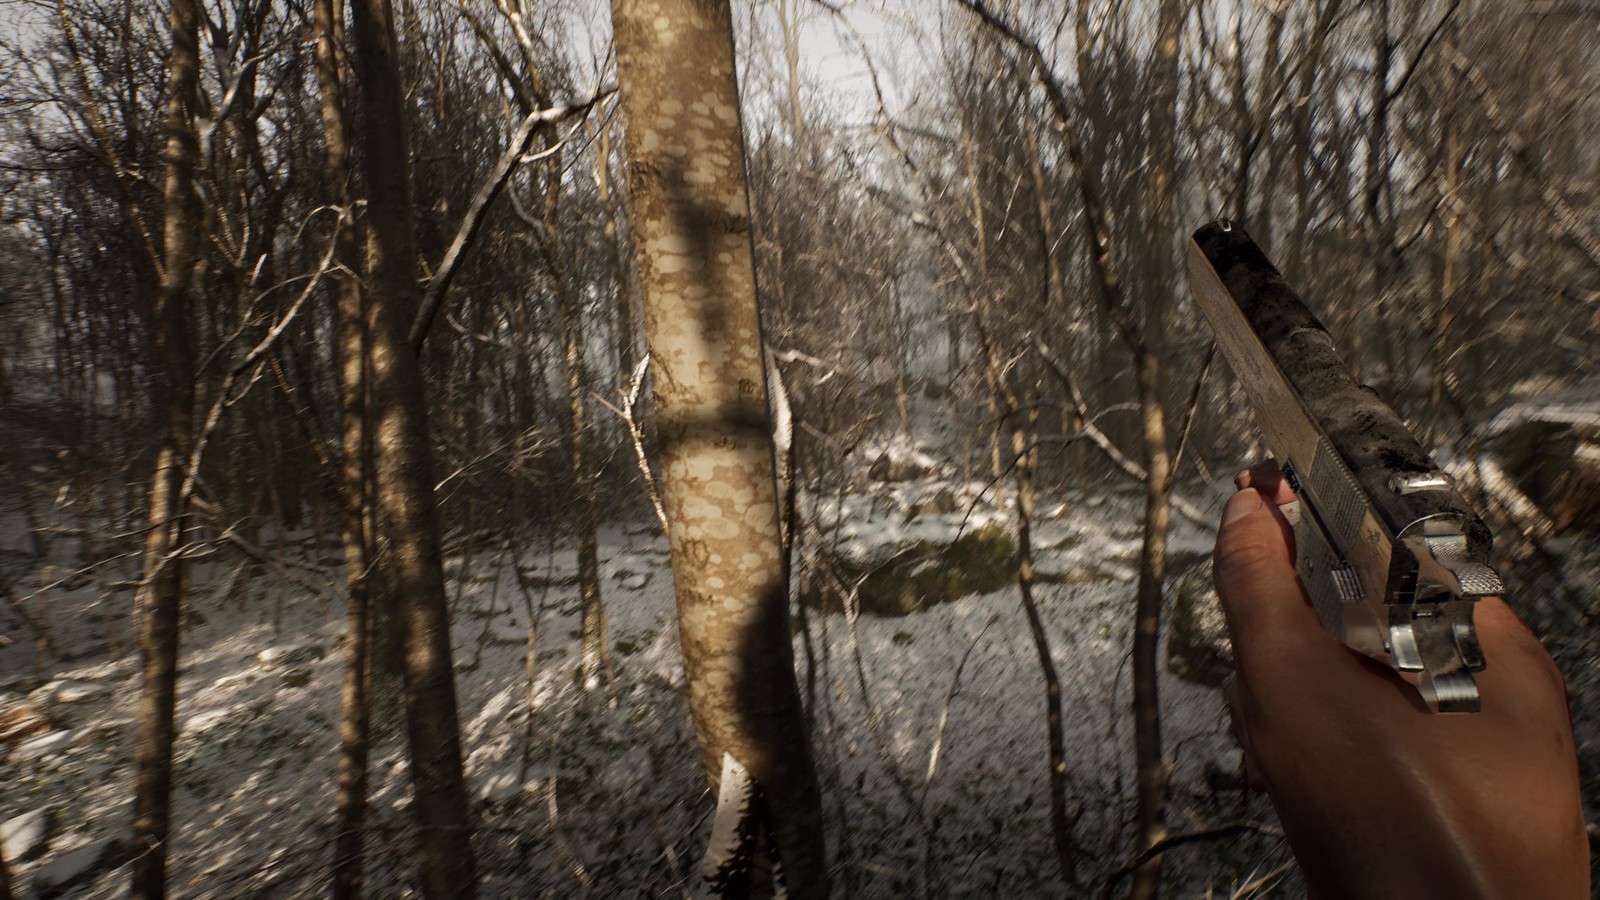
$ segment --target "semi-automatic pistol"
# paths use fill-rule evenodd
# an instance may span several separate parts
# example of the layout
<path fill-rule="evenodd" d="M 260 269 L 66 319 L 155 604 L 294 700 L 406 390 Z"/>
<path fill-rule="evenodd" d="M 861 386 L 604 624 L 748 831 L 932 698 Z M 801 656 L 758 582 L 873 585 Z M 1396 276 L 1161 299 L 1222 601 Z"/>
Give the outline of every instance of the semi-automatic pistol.
<path fill-rule="evenodd" d="M 1192 292 L 1253 407 L 1261 433 L 1297 498 L 1298 509 L 1285 511 L 1294 523 L 1297 571 L 1325 629 L 1352 649 L 1385 662 L 1405 675 L 1435 712 L 1474 712 L 1481 706 L 1474 674 L 1486 666 L 1473 624 L 1476 599 L 1504 593 L 1501 579 L 1490 563 L 1491 533 L 1397 415 L 1370 387 L 1360 384 L 1336 354 L 1330 335 L 1240 226 L 1220 220 L 1194 233 L 1188 256 Z"/>

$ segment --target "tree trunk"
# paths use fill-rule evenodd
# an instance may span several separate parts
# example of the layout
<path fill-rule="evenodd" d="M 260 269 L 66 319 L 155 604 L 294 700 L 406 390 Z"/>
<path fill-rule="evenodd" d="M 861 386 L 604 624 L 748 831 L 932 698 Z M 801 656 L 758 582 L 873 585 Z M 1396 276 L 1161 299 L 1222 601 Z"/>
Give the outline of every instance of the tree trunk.
<path fill-rule="evenodd" d="M 564 280 L 560 286 L 570 433 L 570 462 L 577 509 L 577 556 L 581 614 L 581 645 L 579 676 L 586 688 L 597 687 L 603 673 L 609 679 L 610 664 L 605 613 L 601 592 L 598 552 L 598 481 L 591 452 L 591 440 L 584 394 L 587 386 L 583 356 L 584 340 L 582 316 L 575 293 Z"/>
<path fill-rule="evenodd" d="M 772 434 L 765 387 L 729 6 L 726 0 L 614 0 L 613 9 L 638 273 L 644 292 L 648 341 L 655 364 L 654 388 L 662 449 L 663 499 L 667 514 L 686 678 L 703 764 L 715 788 L 726 752 L 749 770 L 765 797 L 779 858 L 794 897 L 825 897 L 829 887 L 819 794 L 796 681 L 777 508 Z"/>
<path fill-rule="evenodd" d="M 611 126 L 608 122 L 600 127 L 597 139 L 596 185 L 605 217 L 603 231 L 614 288 L 614 331 L 613 340 L 617 365 L 619 390 L 625 391 L 636 363 L 636 318 L 633 307 L 634 293 L 628 271 L 619 224 L 621 213 L 613 197 L 610 172 L 611 160 Z"/>
<path fill-rule="evenodd" d="M 585 394 L 589 383 L 585 362 L 586 339 L 583 325 L 582 288 L 572 281 L 558 236 L 561 228 L 562 153 L 556 152 L 548 162 L 543 202 L 543 228 L 538 231 L 539 243 L 556 289 L 563 332 L 563 354 L 570 446 L 569 461 L 577 515 L 576 554 L 581 608 L 581 640 L 578 679 L 587 688 L 597 687 L 601 676 L 612 682 L 598 555 L 598 480 Z M 554 148 L 559 138 L 547 128 L 546 139 Z"/>
<path fill-rule="evenodd" d="M 347 579 L 347 617 L 344 676 L 341 692 L 340 753 L 337 768 L 336 825 L 331 893 L 335 900 L 359 900 L 363 893 L 364 841 L 371 725 L 369 697 L 370 615 L 369 567 L 373 557 L 370 530 L 372 456 L 368 439 L 365 366 L 368 354 L 363 296 L 359 282 L 351 273 L 358 264 L 355 232 L 350 221 L 339 222 L 337 254 L 344 270 L 336 274 L 335 322 L 339 345 L 340 413 L 342 458 L 337 493 L 341 515 L 341 535 Z M 317 30 L 316 67 L 322 97 L 321 112 L 329 171 L 339 183 L 338 204 L 353 213 L 348 116 L 341 56 L 345 48 L 343 3 L 336 0 L 316 0 L 314 11 Z"/>
<path fill-rule="evenodd" d="M 1389 119 L 1393 97 L 1388 83 L 1393 60 L 1394 43 L 1389 32 L 1389 0 L 1377 0 L 1374 10 L 1373 61 L 1368 130 L 1363 189 L 1365 223 L 1371 242 L 1373 321 L 1352 329 L 1353 353 L 1352 368 L 1360 378 L 1364 361 L 1364 342 L 1370 329 L 1375 335 L 1374 341 L 1385 361 L 1392 359 L 1390 349 L 1395 343 L 1387 333 L 1390 329 L 1393 299 L 1387 295 L 1400 270 L 1395 225 L 1385 213 L 1385 200 L 1388 195 L 1390 172 L 1388 157 Z M 1386 376 L 1393 379 L 1397 374 L 1392 366 Z"/>
<path fill-rule="evenodd" d="M 1159 672 L 1158 652 L 1170 511 L 1170 455 L 1161 396 L 1160 363 L 1156 352 L 1147 345 L 1136 357 L 1136 378 L 1146 469 L 1145 525 L 1137 590 L 1132 660 L 1134 698 L 1137 801 L 1137 830 L 1140 853 L 1150 848 L 1168 836 L 1164 816 L 1166 775 L 1161 736 L 1158 686 Z M 1159 855 L 1135 871 L 1129 898 L 1152 898 L 1159 895 L 1161 860 Z"/>
<path fill-rule="evenodd" d="M 181 608 L 188 566 L 183 558 L 187 520 L 184 492 L 185 466 L 194 435 L 195 362 L 188 329 L 188 302 L 197 251 L 197 200 L 194 189 L 197 146 L 194 118 L 198 91 L 198 10 L 195 0 L 172 0 L 170 14 L 172 42 L 167 110 L 166 179 L 164 190 L 163 263 L 150 326 L 153 337 L 150 360 L 154 370 L 152 410 L 165 418 L 149 500 L 149 529 L 143 552 L 143 576 L 137 597 L 142 674 L 135 753 L 136 785 L 132 894 L 143 899 L 165 897 L 165 870 L 169 848 L 175 701 Z"/>
<path fill-rule="evenodd" d="M 1035 578 L 1031 536 L 1035 505 L 1035 469 L 1037 450 L 1031 445 L 1037 424 L 1037 412 L 1031 412 L 1026 416 L 1027 426 L 1013 424 L 1012 443 L 1017 491 L 1018 584 L 1020 597 L 1045 684 L 1046 714 L 1050 796 L 1050 819 L 1053 842 L 1064 883 L 1070 889 L 1077 880 L 1074 822 L 1076 818 L 1068 810 L 1069 789 L 1065 742 L 1062 730 L 1063 710 L 1061 683 L 1033 590 Z M 1011 415 L 1021 421 L 1023 413 L 1013 408 Z"/>
<path fill-rule="evenodd" d="M 363 109 L 359 131 L 368 195 L 367 260 L 368 420 L 374 455 L 374 546 L 384 548 L 375 563 L 373 606 L 396 611 L 404 632 L 404 696 L 418 838 L 416 851 L 422 892 L 427 899 L 474 897 L 476 879 L 470 839 L 470 820 L 462 766 L 449 627 L 432 472 L 433 466 L 420 361 L 406 340 L 419 304 L 405 111 L 388 0 L 356 0 L 353 21 L 355 63 Z"/>
<path fill-rule="evenodd" d="M 1170 522 L 1171 454 L 1166 433 L 1161 364 L 1165 318 L 1175 292 L 1174 240 L 1178 51 L 1183 12 L 1180 0 L 1161 0 L 1152 79 L 1150 177 L 1149 181 L 1143 333 L 1133 350 L 1146 480 L 1145 523 L 1137 591 L 1132 655 L 1135 731 L 1138 843 L 1142 853 L 1166 838 L 1165 809 L 1166 771 L 1162 744 L 1159 696 L 1159 645 L 1168 530 Z M 1134 872 L 1130 900 L 1146 900 L 1160 894 L 1161 859 L 1158 855 Z"/>

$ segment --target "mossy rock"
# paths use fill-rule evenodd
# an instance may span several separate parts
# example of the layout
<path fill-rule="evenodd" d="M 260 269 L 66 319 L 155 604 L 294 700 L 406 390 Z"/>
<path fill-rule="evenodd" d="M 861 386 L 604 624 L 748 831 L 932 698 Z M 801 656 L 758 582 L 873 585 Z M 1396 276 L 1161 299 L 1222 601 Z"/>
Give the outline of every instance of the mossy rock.
<path fill-rule="evenodd" d="M 1490 423 L 1488 447 L 1519 488 L 1542 508 L 1554 523 L 1557 533 L 1571 529 L 1600 529 L 1600 379 L 1590 378 L 1571 388 L 1512 405 Z"/>
<path fill-rule="evenodd" d="M 857 596 L 860 612 L 889 617 L 902 616 L 967 596 L 996 591 L 1015 581 L 1017 575 L 1018 553 L 1014 537 L 1003 527 L 992 522 L 964 533 L 946 545 L 924 540 L 899 549 L 885 559 L 864 563 L 833 556 L 830 561 L 840 584 L 860 584 Z M 802 594 L 802 601 L 825 612 L 842 612 L 845 598 L 833 587 L 826 590 L 811 589 Z"/>
<path fill-rule="evenodd" d="M 1213 687 L 1221 687 L 1233 671 L 1234 665 L 1232 648 L 1220 602 L 1213 584 L 1211 562 L 1208 558 L 1187 570 L 1180 579 L 1168 613 L 1167 670 L 1186 681 Z"/>

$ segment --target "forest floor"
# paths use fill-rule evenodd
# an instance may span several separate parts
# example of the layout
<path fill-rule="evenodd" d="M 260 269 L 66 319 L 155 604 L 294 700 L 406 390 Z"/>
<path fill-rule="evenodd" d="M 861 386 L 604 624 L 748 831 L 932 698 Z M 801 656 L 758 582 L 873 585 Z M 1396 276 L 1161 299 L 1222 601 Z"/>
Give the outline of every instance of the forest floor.
<path fill-rule="evenodd" d="M 1035 539 L 1041 611 L 1063 685 L 1068 766 L 1081 860 L 1078 883 L 1062 883 L 1049 831 L 1044 683 L 1014 584 L 901 617 L 810 612 L 794 643 L 814 725 L 838 896 L 1093 896 L 1130 856 L 1132 807 L 1128 650 L 1140 517 L 1137 497 L 1109 492 L 1041 501 Z M 609 524 L 602 533 L 603 578 L 615 681 L 592 686 L 574 678 L 578 641 L 576 566 L 571 548 L 543 539 L 486 542 L 448 557 L 462 736 L 478 827 L 475 839 L 483 897 L 696 896 L 712 801 L 699 768 L 679 663 L 667 545 L 653 522 Z M 343 609 L 338 551 L 303 537 L 284 551 L 295 564 L 266 566 L 217 557 L 198 560 L 183 633 L 170 884 L 173 897 L 306 897 L 324 895 L 332 850 Z M 101 575 L 52 592 L 46 608 L 56 644 L 70 654 L 38 669 L 31 635 L 6 611 L 0 651 L 0 711 L 32 705 L 52 717 L 52 729 L 18 745 L 0 766 L 0 821 L 17 830 L 6 850 L 19 885 L 66 896 L 111 897 L 126 893 L 126 873 L 99 861 L 130 826 L 137 659 L 127 627 L 129 592 L 100 590 Z M 1172 771 L 1168 819 L 1175 833 L 1245 823 L 1227 837 L 1185 845 L 1167 856 L 1171 896 L 1291 896 L 1298 890 L 1290 856 L 1264 800 L 1245 789 L 1222 691 L 1163 674 L 1163 744 Z M 370 897 L 413 896 L 406 766 L 400 728 L 390 726 L 375 756 L 367 867 Z M 861 513 L 854 533 L 834 532 L 835 543 L 904 539 L 908 518 L 894 500 L 865 495 L 834 500 L 836 521 Z M 1586 766 L 1598 755 L 1596 670 L 1576 634 L 1566 658 Z M 1210 551 L 1211 533 L 1178 517 L 1173 534 L 1174 581 Z M 919 533 L 971 529 L 984 517 L 964 508 L 917 518 Z M 27 544 L 16 518 L 7 516 L 0 561 L 15 566 Z M 1225 494 L 1219 486 L 1199 505 L 1213 515 Z M 396 699 L 379 705 L 396 721 Z"/>

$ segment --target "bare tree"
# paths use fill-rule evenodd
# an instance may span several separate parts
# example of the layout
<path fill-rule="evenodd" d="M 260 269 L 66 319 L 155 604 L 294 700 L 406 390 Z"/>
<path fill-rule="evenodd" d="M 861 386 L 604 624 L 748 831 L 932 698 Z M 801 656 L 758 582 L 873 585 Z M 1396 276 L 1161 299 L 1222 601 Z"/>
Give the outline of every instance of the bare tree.
<path fill-rule="evenodd" d="M 476 881 L 471 844 L 471 823 L 463 774 L 448 613 L 442 565 L 424 387 L 418 355 L 407 340 L 421 300 L 415 275 L 418 257 L 413 218 L 403 96 L 390 5 L 386 0 L 357 0 L 353 16 L 354 58 L 362 105 L 358 136 L 367 192 L 368 221 L 366 250 L 367 420 L 374 451 L 374 546 L 382 549 L 372 563 L 376 604 L 396 611 L 404 624 L 404 694 L 415 812 L 419 829 L 416 854 L 424 897 L 467 898 L 476 895 Z"/>
<path fill-rule="evenodd" d="M 135 754 L 136 784 L 132 893 L 153 900 L 166 895 L 165 874 L 170 845 L 170 813 L 180 619 L 186 581 L 187 467 L 195 435 L 195 366 L 189 327 L 189 298 L 197 255 L 198 200 L 193 187 L 198 151 L 195 118 L 198 95 L 198 43 L 199 13 L 197 0 L 173 0 L 170 7 L 170 83 L 166 111 L 167 139 L 160 281 L 151 318 L 152 345 L 150 359 L 161 367 L 151 407 L 162 416 L 160 445 L 149 500 L 149 529 L 144 546 L 143 576 L 138 597 L 139 633 L 143 664 Z"/>
<path fill-rule="evenodd" d="M 1094 291 L 1102 313 L 1133 360 L 1145 497 L 1144 523 L 1134 615 L 1133 660 L 1133 704 L 1137 806 L 1135 828 L 1141 852 L 1159 844 L 1167 835 L 1164 819 L 1166 767 L 1161 745 L 1158 650 L 1171 502 L 1172 452 L 1167 436 L 1161 342 L 1174 285 L 1175 141 L 1179 38 L 1185 13 L 1179 0 L 1165 0 L 1160 4 L 1149 80 L 1154 90 L 1143 137 L 1150 151 L 1145 169 L 1149 188 L 1140 198 L 1145 208 L 1114 223 L 1107 198 L 1119 183 L 1117 161 L 1087 152 L 1081 132 L 1090 128 L 1102 140 L 1136 130 L 1112 117 L 1106 77 L 1096 59 L 1105 26 L 1091 24 L 1089 10 L 1080 7 L 1076 21 L 1077 82 L 1089 112 L 1078 115 L 1062 81 L 1040 44 L 980 0 L 959 0 L 989 28 L 1016 49 L 1041 86 L 1071 166 Z M 1160 857 L 1155 855 L 1135 872 L 1132 897 L 1156 897 L 1160 888 Z M 1118 60 L 1131 56 L 1126 47 L 1113 45 L 1106 69 L 1115 76 Z M 1119 254 L 1117 241 L 1130 245 Z"/>
<path fill-rule="evenodd" d="M 366 370 L 370 356 L 364 295 L 355 272 L 359 266 L 355 230 L 346 219 L 336 224 L 340 271 L 335 277 L 335 317 L 340 357 L 339 374 L 341 463 L 336 482 L 347 589 L 344 681 L 342 685 L 336 828 L 331 891 L 336 900 L 353 900 L 362 896 L 368 772 L 371 737 L 371 607 L 370 576 L 374 555 L 371 519 L 374 507 Z M 328 169 L 337 187 L 337 203 L 350 217 L 354 206 L 346 82 L 345 4 L 340 0 L 316 0 L 313 11 L 317 33 L 316 69 L 321 98 L 320 109 Z"/>

